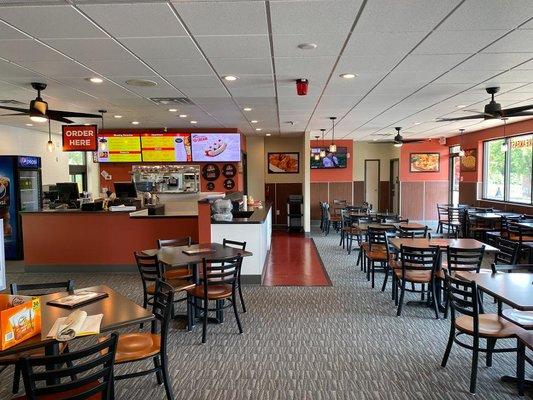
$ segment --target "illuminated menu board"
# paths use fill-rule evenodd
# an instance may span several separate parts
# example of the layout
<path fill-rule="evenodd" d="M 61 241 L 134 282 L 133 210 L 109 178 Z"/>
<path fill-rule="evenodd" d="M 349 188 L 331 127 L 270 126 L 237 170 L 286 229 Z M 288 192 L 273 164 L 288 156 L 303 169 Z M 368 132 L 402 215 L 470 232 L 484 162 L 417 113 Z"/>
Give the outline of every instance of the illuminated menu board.
<path fill-rule="evenodd" d="M 138 162 L 142 161 L 141 146 L 139 134 L 117 133 L 99 133 L 98 138 L 98 162 Z"/>
<path fill-rule="evenodd" d="M 142 157 L 144 162 L 185 162 L 192 161 L 190 139 L 190 135 L 186 133 L 143 133 L 141 136 Z"/>
<path fill-rule="evenodd" d="M 240 134 L 198 133 L 191 134 L 192 150 L 192 159 L 196 162 L 237 162 L 241 161 L 241 151 Z"/>

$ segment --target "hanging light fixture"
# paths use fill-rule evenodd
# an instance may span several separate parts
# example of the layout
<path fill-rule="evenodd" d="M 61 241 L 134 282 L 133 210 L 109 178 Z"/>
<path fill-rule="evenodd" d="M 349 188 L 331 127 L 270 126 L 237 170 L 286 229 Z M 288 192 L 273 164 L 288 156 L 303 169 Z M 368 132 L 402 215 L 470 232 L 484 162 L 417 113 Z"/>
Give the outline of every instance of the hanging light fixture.
<path fill-rule="evenodd" d="M 101 130 L 104 130 L 104 114 L 107 113 L 107 110 L 102 109 L 97 111 L 101 114 Z M 100 150 L 105 151 L 107 151 L 108 147 L 108 142 L 105 140 L 104 140 L 100 142 Z"/>
<path fill-rule="evenodd" d="M 465 130 L 466 129 L 461 128 L 460 130 L 459 128 L 460 134 L 460 142 L 459 151 L 458 153 L 459 157 L 463 157 L 465 156 L 465 152 L 462 145 L 463 143 L 463 134 Z"/>
<path fill-rule="evenodd" d="M 334 128 L 335 130 L 335 120 L 338 118 L 336 117 L 330 117 L 330 119 L 332 122 L 332 141 L 329 147 L 329 151 L 332 153 L 336 153 L 337 151 L 337 147 L 334 141 L 335 141 L 334 132 L 335 134 Z"/>
<path fill-rule="evenodd" d="M 313 156 L 315 161 L 319 161 L 320 160 L 320 156 L 319 152 L 314 152 L 316 153 L 312 154 Z M 319 146 L 319 140 L 318 142 L 319 137 L 317 134 L 315 137 L 315 141 Z"/>
<path fill-rule="evenodd" d="M 48 119 L 49 133 L 49 139 L 47 143 L 47 148 L 49 152 L 53 152 L 55 149 L 55 145 L 52 140 L 51 135 L 51 123 L 50 119 Z"/>
<path fill-rule="evenodd" d="M 320 158 L 324 158 L 326 157 L 326 153 L 324 145 L 324 138 L 326 129 L 323 128 L 319 130 L 322 132 L 322 136 L 320 144 L 320 151 L 319 156 Z"/>
<path fill-rule="evenodd" d="M 501 151 L 505 153 L 506 152 L 508 151 L 508 146 L 506 138 L 506 122 L 507 118 L 502 118 L 503 122 L 504 120 L 503 135 L 503 140 L 504 140 L 501 147 Z"/>

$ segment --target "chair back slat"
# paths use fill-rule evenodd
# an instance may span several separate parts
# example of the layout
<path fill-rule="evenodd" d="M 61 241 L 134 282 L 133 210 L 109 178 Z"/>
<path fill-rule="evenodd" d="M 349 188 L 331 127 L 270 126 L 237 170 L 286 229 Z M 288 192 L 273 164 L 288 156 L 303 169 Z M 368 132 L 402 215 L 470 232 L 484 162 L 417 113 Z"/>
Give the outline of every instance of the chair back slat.
<path fill-rule="evenodd" d="M 451 308 L 452 321 L 455 321 L 456 312 L 473 318 L 475 334 L 477 334 L 479 326 L 479 296 L 476 283 L 474 282 L 470 282 L 455 278 L 446 273 L 445 278 L 445 283 L 448 295 L 450 310 Z"/>
<path fill-rule="evenodd" d="M 474 271 L 479 272 L 482 262 L 484 254 L 485 248 L 484 244 L 480 248 L 470 249 L 447 247 L 446 252 L 447 254 L 448 270 L 451 271 L 461 270 L 466 271 Z"/>
<path fill-rule="evenodd" d="M 192 244 L 192 237 L 188 236 L 186 237 L 170 239 L 158 239 L 157 242 L 158 246 L 158 250 L 164 247 L 172 247 L 191 246 Z"/>
<path fill-rule="evenodd" d="M 22 357 L 19 363 L 24 381 L 27 400 L 36 400 L 45 395 L 52 395 L 56 394 L 58 399 L 66 399 L 61 394 L 69 393 L 68 400 L 86 400 L 100 394 L 101 398 L 107 400 L 113 399 L 113 368 L 118 336 L 117 334 L 112 334 L 109 338 L 99 343 L 79 351 L 70 352 L 59 355 L 36 357 Z M 60 380 L 55 385 L 44 386 L 44 382 L 50 380 Z M 69 377 L 69 381 L 64 382 L 60 381 L 65 377 Z M 70 391 L 76 391 L 72 395 Z M 79 373 L 83 377 L 78 377 Z M 73 375 L 77 378 L 72 379 Z"/>
<path fill-rule="evenodd" d="M 407 270 L 429 270 L 433 271 L 436 269 L 437 259 L 439 248 L 437 247 L 430 247 L 424 248 L 407 246 L 401 245 L 400 250 L 400 259 L 403 272 Z"/>
<path fill-rule="evenodd" d="M 155 282 L 157 279 L 162 277 L 162 269 L 159 262 L 157 255 L 149 255 L 139 252 L 134 253 L 139 273 L 144 284 Z"/>

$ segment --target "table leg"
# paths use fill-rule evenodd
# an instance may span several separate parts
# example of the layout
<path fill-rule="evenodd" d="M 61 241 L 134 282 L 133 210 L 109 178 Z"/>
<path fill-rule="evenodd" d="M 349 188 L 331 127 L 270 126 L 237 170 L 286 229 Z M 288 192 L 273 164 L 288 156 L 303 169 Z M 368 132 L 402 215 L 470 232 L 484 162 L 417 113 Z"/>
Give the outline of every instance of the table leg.
<path fill-rule="evenodd" d="M 59 353 L 59 344 L 57 341 L 53 341 L 53 342 L 46 344 L 44 348 L 46 357 L 47 356 L 54 355 L 58 355 Z M 61 381 L 58 379 L 49 379 L 51 380 L 47 380 L 46 384 L 50 386 L 51 385 L 57 384 Z M 55 365 L 47 366 L 46 369 L 48 370 L 52 370 L 60 368 L 60 365 Z"/>

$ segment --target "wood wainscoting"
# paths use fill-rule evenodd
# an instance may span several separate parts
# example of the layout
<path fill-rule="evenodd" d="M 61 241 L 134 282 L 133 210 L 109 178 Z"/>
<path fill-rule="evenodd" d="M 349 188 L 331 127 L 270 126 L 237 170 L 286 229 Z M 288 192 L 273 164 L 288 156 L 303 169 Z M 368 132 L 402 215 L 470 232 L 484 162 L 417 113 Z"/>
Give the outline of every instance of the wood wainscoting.
<path fill-rule="evenodd" d="M 437 220 L 437 204 L 448 203 L 448 181 L 408 181 L 400 183 L 401 199 L 401 213 L 402 217 L 412 220 Z"/>
<path fill-rule="evenodd" d="M 287 226 L 287 200 L 290 195 L 302 195 L 302 183 L 269 183 L 265 185 L 265 197 L 266 201 L 271 202 L 273 206 L 272 221 L 273 225 L 280 225 Z"/>

